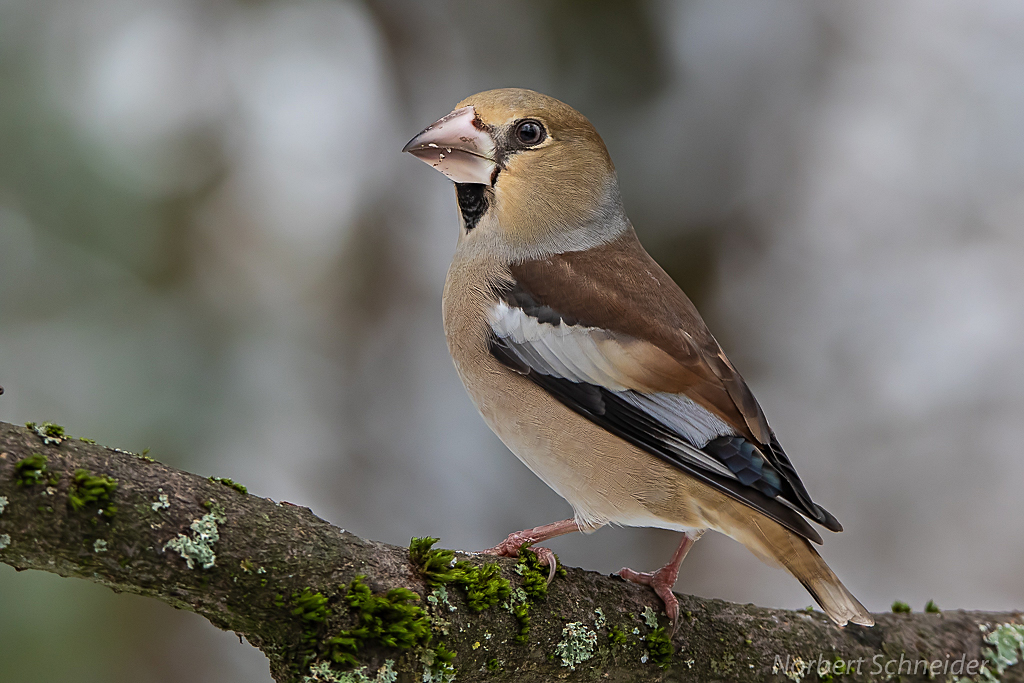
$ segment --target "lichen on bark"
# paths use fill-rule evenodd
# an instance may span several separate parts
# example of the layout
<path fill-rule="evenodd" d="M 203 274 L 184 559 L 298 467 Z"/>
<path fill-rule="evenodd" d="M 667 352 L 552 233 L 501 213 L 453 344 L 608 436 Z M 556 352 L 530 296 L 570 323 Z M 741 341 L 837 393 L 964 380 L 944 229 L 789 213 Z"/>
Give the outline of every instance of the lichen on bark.
<path fill-rule="evenodd" d="M 437 580 L 447 569 L 435 560 L 425 569 L 411 559 L 409 549 L 362 539 L 331 525 L 304 508 L 250 495 L 232 486 L 175 469 L 138 455 L 72 438 L 53 425 L 31 429 L 0 423 L 0 561 L 19 569 L 34 569 L 95 581 L 116 590 L 145 595 L 200 614 L 220 628 L 238 633 L 267 655 L 272 676 L 279 682 L 328 681 L 507 681 L 667 681 L 882 680 L 871 673 L 877 656 L 885 663 L 979 661 L 1003 681 L 1024 681 L 1024 665 L 1010 657 L 1010 643 L 1022 621 L 1020 613 L 963 612 L 877 614 L 875 628 L 837 628 L 820 612 L 776 610 L 680 595 L 680 624 L 674 635 L 651 590 L 593 572 L 570 568 L 541 593 L 532 569 L 521 560 L 450 553 L 463 583 Z M 365 628 L 364 609 L 351 603 L 352 585 L 361 585 L 359 604 L 374 596 L 401 596 L 403 605 L 417 605 L 429 621 L 429 634 L 419 631 L 403 648 L 385 638 L 362 637 L 354 660 L 333 661 L 328 640 Z M 217 559 L 208 566 L 175 552 L 174 538 L 195 538 L 204 537 Z M 77 510 L 68 502 L 76 487 L 88 484 L 98 498 Z M 17 464 L 38 452 L 32 468 L 39 476 L 20 477 Z M 891 671 L 903 681 L 930 680 L 929 675 Z M 862 667 L 835 676 L 837 662 L 858 662 Z M 528 628 L 515 610 L 529 597 Z M 215 540 L 206 525 L 195 528 L 207 515 L 216 524 Z M 117 506 L 113 517 L 100 514 L 100 504 Z"/>

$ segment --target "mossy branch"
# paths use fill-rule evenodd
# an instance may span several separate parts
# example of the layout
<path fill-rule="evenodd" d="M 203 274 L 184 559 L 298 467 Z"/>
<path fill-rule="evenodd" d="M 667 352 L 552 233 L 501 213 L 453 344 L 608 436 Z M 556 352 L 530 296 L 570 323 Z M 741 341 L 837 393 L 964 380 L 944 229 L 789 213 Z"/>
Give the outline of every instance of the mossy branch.
<path fill-rule="evenodd" d="M 904 681 L 930 680 L 921 662 L 939 679 L 1023 681 L 1021 613 L 942 612 L 878 614 L 875 628 L 836 628 L 819 612 L 775 610 L 681 595 L 681 624 L 673 639 L 656 597 L 647 589 L 592 572 L 572 568 L 543 591 L 532 558 L 500 559 L 456 554 L 433 548 L 432 538 L 416 541 L 412 550 L 361 539 L 318 518 L 307 509 L 246 494 L 241 487 L 176 470 L 145 457 L 70 438 L 53 425 L 24 428 L 0 422 L 0 561 L 19 569 L 38 569 L 97 582 L 114 589 L 149 596 L 202 615 L 219 628 L 239 633 L 268 656 L 272 676 L 279 682 L 332 681 L 639 681 L 884 680 L 887 673 Z"/>

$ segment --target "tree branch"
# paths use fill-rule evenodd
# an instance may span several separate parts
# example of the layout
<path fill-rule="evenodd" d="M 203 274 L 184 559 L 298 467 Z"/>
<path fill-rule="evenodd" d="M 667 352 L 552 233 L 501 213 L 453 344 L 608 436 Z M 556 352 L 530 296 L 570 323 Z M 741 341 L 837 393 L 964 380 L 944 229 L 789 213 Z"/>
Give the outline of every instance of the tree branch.
<path fill-rule="evenodd" d="M 935 667 L 939 680 L 991 672 L 1022 654 L 1012 640 L 1024 631 L 999 625 L 1021 623 L 1021 613 L 956 612 L 876 615 L 877 626 L 836 628 L 821 613 L 793 612 L 680 596 L 681 622 L 669 651 L 659 601 L 648 589 L 577 568 L 556 579 L 542 598 L 534 569 L 523 561 L 459 555 L 454 570 L 445 554 L 421 552 L 414 564 L 407 549 L 362 539 L 324 522 L 305 508 L 248 495 L 228 481 L 211 480 L 168 467 L 142 456 L 63 437 L 56 427 L 28 429 L 0 422 L 0 560 L 18 569 L 37 569 L 101 583 L 114 590 L 149 596 L 202 615 L 219 628 L 238 633 L 267 655 L 276 681 L 446 681 L 455 670 L 458 681 L 677 681 L 807 679 L 826 671 L 835 676 L 837 661 L 848 662 L 847 680 L 868 680 L 899 674 L 902 681 L 930 680 L 923 667 Z M 1024 665 L 1017 664 L 1000 673 L 1002 681 L 1024 681 Z M 417 603 L 389 590 L 402 587 L 422 598 Z M 488 576 L 477 569 L 496 562 L 501 575 Z M 358 575 L 377 599 L 361 590 Z M 457 653 L 446 668 L 446 651 Z M 473 611 L 489 600 L 497 605 Z"/>

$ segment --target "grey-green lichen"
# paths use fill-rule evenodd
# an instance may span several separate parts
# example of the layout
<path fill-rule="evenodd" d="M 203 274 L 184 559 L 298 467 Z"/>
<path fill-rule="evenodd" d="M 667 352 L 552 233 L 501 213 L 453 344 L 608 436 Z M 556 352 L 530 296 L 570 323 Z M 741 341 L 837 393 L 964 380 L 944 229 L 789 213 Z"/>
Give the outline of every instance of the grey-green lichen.
<path fill-rule="evenodd" d="M 226 523 L 226 517 L 222 508 L 216 504 L 211 504 L 209 512 L 199 519 L 193 520 L 190 526 L 192 533 L 191 537 L 181 534 L 164 544 L 163 550 L 171 549 L 180 554 L 186 562 L 188 568 L 192 570 L 197 562 L 204 570 L 215 566 L 216 558 L 212 545 L 220 539 L 218 524 Z"/>
<path fill-rule="evenodd" d="M 562 640 L 555 646 L 555 655 L 561 658 L 561 665 L 574 671 L 577 665 L 592 658 L 597 642 L 597 634 L 580 622 L 572 622 L 563 627 Z"/>
<path fill-rule="evenodd" d="M 40 424 L 33 422 L 28 422 L 24 425 L 43 439 L 44 444 L 49 445 L 58 445 L 66 439 L 71 438 L 65 431 L 62 426 L 47 422 Z"/>
<path fill-rule="evenodd" d="M 1018 663 L 1024 655 L 1024 626 L 1016 624 L 1001 624 L 994 629 L 984 637 L 984 641 L 992 647 L 983 653 L 990 667 L 983 667 L 981 673 L 984 680 L 992 682 L 998 681 L 1007 668 Z M 995 674 L 991 673 L 994 668 Z"/>
<path fill-rule="evenodd" d="M 648 627 L 653 629 L 658 627 L 658 620 L 657 615 L 650 606 L 645 606 L 641 614 L 644 621 Z"/>
<path fill-rule="evenodd" d="M 303 683 L 393 683 L 397 682 L 398 675 L 394 668 L 394 661 L 388 658 L 372 678 L 367 672 L 368 668 L 364 667 L 344 672 L 338 672 L 332 669 L 329 662 L 320 662 L 310 667 L 310 674 L 303 677 Z"/>
<path fill-rule="evenodd" d="M 447 590 L 443 585 L 435 587 L 431 594 L 427 596 L 427 600 L 432 606 L 437 607 L 443 606 L 450 612 L 455 612 L 458 608 L 450 602 Z"/>
<path fill-rule="evenodd" d="M 3 550 L 10 546 L 11 542 L 11 537 L 7 534 L 0 534 L 0 550 Z"/>
<path fill-rule="evenodd" d="M 0 514 L 3 514 L 4 511 L 9 502 L 8 498 L 5 496 L 0 496 Z"/>
<path fill-rule="evenodd" d="M 158 497 L 156 501 L 151 504 L 151 508 L 154 512 L 162 509 L 166 509 L 170 507 L 168 495 L 164 493 L 162 488 L 158 488 Z"/>
<path fill-rule="evenodd" d="M 100 553 L 108 551 L 108 544 L 106 540 L 100 539 L 95 540 L 93 545 L 93 549 L 95 553 Z"/>

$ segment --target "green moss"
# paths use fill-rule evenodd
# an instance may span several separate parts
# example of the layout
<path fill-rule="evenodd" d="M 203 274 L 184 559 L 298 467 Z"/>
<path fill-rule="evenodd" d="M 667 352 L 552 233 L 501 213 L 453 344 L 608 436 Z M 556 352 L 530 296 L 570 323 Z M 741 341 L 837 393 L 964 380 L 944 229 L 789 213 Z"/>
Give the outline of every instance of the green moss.
<path fill-rule="evenodd" d="M 517 644 L 525 644 L 528 640 L 530 631 L 531 619 L 529 612 L 531 605 L 527 602 L 512 606 L 511 611 L 517 622 L 519 630 L 514 639 Z"/>
<path fill-rule="evenodd" d="M 78 440 L 83 443 L 94 445 L 97 443 L 95 440 L 89 438 L 83 437 L 79 437 Z"/>
<path fill-rule="evenodd" d="M 224 477 L 214 477 L 212 476 L 208 478 L 210 482 L 220 483 L 246 495 L 248 494 L 247 488 L 243 485 L 232 480 L 232 479 Z"/>
<path fill-rule="evenodd" d="M 931 613 L 935 614 L 942 613 L 940 609 L 933 600 L 929 599 L 926 604 L 924 610 L 927 613 Z"/>
<path fill-rule="evenodd" d="M 409 556 L 412 563 L 419 571 L 429 585 L 436 586 L 451 583 L 461 576 L 461 571 L 456 569 L 455 552 L 451 550 L 441 549 L 435 549 L 431 547 L 440 539 L 431 537 L 411 538 L 409 549 Z"/>
<path fill-rule="evenodd" d="M 533 601 L 547 597 L 549 569 L 541 564 L 537 555 L 524 545 L 520 548 L 515 571 L 522 576 L 522 588 Z"/>
<path fill-rule="evenodd" d="M 436 648 L 433 649 L 435 663 L 444 664 L 452 664 L 457 656 L 456 652 L 447 648 L 444 644 L 439 643 Z"/>
<path fill-rule="evenodd" d="M 299 658 L 303 666 L 316 656 L 317 644 L 322 640 L 320 631 L 322 626 L 331 615 L 331 610 L 327 606 L 329 601 L 327 597 L 307 586 L 300 592 L 293 593 L 291 597 L 291 607 L 289 611 L 292 616 L 298 618 L 302 626 L 302 647 L 299 653 Z M 280 607 L 284 607 L 284 600 L 282 594 L 276 594 L 274 604 Z"/>
<path fill-rule="evenodd" d="M 410 561 L 416 566 L 428 584 L 434 586 L 451 583 L 460 587 L 466 592 L 468 605 L 474 611 L 482 611 L 498 604 L 509 597 L 511 590 L 510 582 L 500 575 L 500 568 L 496 562 L 477 566 L 465 561 L 455 561 L 455 551 L 431 548 L 439 539 L 428 537 L 411 539 L 409 551 Z"/>
<path fill-rule="evenodd" d="M 410 561 L 417 569 L 428 585 L 437 586 L 452 584 L 465 590 L 468 606 L 474 611 L 481 611 L 502 603 L 517 621 L 519 631 L 514 640 L 519 643 L 527 642 L 530 626 L 529 612 L 534 601 L 547 597 L 549 569 L 541 564 L 537 556 L 525 546 L 520 549 L 515 571 L 522 577 L 521 586 L 513 590 L 510 582 L 501 576 L 499 564 L 493 563 L 476 566 L 469 562 L 456 560 L 455 551 L 432 548 L 438 539 L 429 537 L 411 539 L 409 550 Z M 564 569 L 557 565 L 556 574 L 566 575 Z M 438 602 L 436 597 L 431 604 Z"/>
<path fill-rule="evenodd" d="M 503 600 L 507 600 L 511 592 L 511 586 L 508 580 L 500 576 L 500 568 L 497 563 L 491 563 L 478 566 L 466 565 L 463 576 L 454 582 L 466 591 L 468 606 L 474 611 L 481 611 L 497 605 Z"/>
<path fill-rule="evenodd" d="M 489 672 L 495 673 L 501 671 L 502 667 L 500 661 L 496 658 L 491 658 L 486 662 L 486 667 Z"/>
<path fill-rule="evenodd" d="M 53 423 L 47 422 L 39 424 L 32 422 L 25 423 L 26 428 L 30 429 L 40 437 L 46 445 L 58 445 L 66 439 L 72 438 L 65 433 L 64 427 Z"/>
<path fill-rule="evenodd" d="M 406 588 L 395 588 L 382 595 L 374 595 L 364 583 L 365 575 L 359 575 L 349 584 L 345 600 L 357 617 L 357 624 L 355 628 L 342 631 L 326 642 L 331 660 L 339 664 L 355 666 L 358 662 L 357 655 L 366 643 L 375 643 L 400 650 L 427 644 L 431 638 L 430 619 L 423 608 L 413 603 L 419 600 L 419 596 Z"/>
<path fill-rule="evenodd" d="M 516 619 L 520 630 L 515 637 L 515 643 L 524 644 L 528 641 L 531 621 L 529 612 L 536 601 L 546 598 L 549 588 L 548 583 L 549 569 L 542 565 L 536 553 L 529 550 L 528 545 L 520 548 L 515 570 L 522 578 L 522 584 L 516 591 L 509 603 L 508 608 Z M 555 558 L 557 568 L 556 575 L 565 575 L 565 571 L 558 563 L 557 554 Z M 598 619 L 603 618 L 603 613 L 598 615 Z"/>
<path fill-rule="evenodd" d="M 15 465 L 15 473 L 16 485 L 20 487 L 32 486 L 43 482 L 47 477 L 47 456 L 39 453 L 34 453 L 18 461 Z"/>
<path fill-rule="evenodd" d="M 609 627 L 608 633 L 610 642 L 618 646 L 624 646 L 627 642 L 627 637 L 620 627 L 616 626 Z"/>
<path fill-rule="evenodd" d="M 453 662 L 456 656 L 455 652 L 447 649 L 443 644 L 439 644 L 436 648 L 424 651 L 422 655 L 423 673 L 421 679 L 422 683 L 452 683 L 457 675 Z"/>
<path fill-rule="evenodd" d="M 96 505 L 99 509 L 99 514 L 109 521 L 116 515 L 117 506 L 110 503 L 111 496 L 115 493 L 119 483 L 111 477 L 99 475 L 93 475 L 88 469 L 76 469 L 71 486 L 68 492 L 68 503 L 74 511 L 81 511 L 92 505 Z"/>
<path fill-rule="evenodd" d="M 421 652 L 421 662 L 424 667 L 421 680 L 425 683 L 450 683 L 455 680 L 457 671 L 453 663 L 457 655 L 456 651 L 446 649 L 443 644 L 439 644 L 437 648 Z"/>
<path fill-rule="evenodd" d="M 891 610 L 894 613 L 911 613 L 911 609 L 908 604 L 899 600 L 897 600 L 892 603 Z"/>
<path fill-rule="evenodd" d="M 672 657 L 674 654 L 674 648 L 671 641 L 671 637 L 664 627 L 658 627 L 648 634 L 646 638 L 647 648 L 652 661 L 659 666 L 666 669 L 670 666 Z"/>
<path fill-rule="evenodd" d="M 714 673 L 720 676 L 727 676 L 733 673 L 735 665 L 736 664 L 734 655 L 730 653 L 727 653 L 723 656 L 721 661 L 712 658 L 710 661 L 711 668 Z"/>
<path fill-rule="evenodd" d="M 300 592 L 293 593 L 291 614 L 306 622 L 317 624 L 325 623 L 332 611 L 327 607 L 328 599 L 322 593 L 313 591 L 310 587 L 306 587 Z"/>

